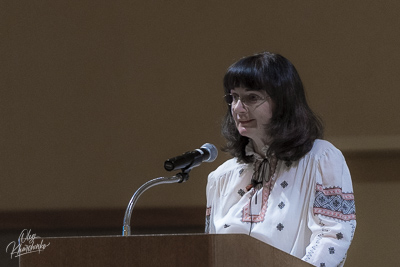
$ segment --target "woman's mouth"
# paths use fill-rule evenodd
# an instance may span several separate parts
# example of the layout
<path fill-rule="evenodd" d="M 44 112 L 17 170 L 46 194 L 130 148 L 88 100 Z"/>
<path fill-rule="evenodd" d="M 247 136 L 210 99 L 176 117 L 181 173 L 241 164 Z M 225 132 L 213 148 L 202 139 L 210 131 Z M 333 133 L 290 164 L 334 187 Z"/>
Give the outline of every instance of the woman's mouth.
<path fill-rule="evenodd" d="M 238 124 L 244 125 L 252 122 L 254 120 L 252 119 L 248 120 L 243 120 L 237 121 L 240 123 Z"/>

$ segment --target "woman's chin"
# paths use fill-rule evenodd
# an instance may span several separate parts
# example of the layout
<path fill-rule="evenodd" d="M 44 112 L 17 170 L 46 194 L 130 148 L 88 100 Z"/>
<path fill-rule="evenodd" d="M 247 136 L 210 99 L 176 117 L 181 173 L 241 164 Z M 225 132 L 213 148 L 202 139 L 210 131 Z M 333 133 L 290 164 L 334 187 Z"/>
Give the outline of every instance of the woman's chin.
<path fill-rule="evenodd" d="M 246 137 L 251 138 L 253 131 L 254 133 L 253 129 L 251 129 L 242 127 L 238 129 L 238 130 L 240 134 L 241 135 Z"/>

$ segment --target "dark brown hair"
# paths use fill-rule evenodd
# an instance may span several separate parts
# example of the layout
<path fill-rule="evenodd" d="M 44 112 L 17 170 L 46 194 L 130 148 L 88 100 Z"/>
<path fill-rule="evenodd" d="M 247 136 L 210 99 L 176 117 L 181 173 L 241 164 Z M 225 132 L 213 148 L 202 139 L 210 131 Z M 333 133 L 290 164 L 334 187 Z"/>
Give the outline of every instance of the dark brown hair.
<path fill-rule="evenodd" d="M 272 140 L 268 151 L 268 155 L 274 155 L 277 159 L 286 161 L 287 166 L 298 160 L 311 150 L 315 139 L 323 137 L 323 126 L 321 121 L 310 108 L 307 102 L 302 82 L 297 71 L 290 61 L 278 54 L 274 54 L 269 52 L 266 52 L 243 58 L 229 67 L 223 79 L 225 94 L 229 94 L 231 90 L 236 87 L 241 87 L 251 90 L 265 90 L 275 104 L 272 117 L 266 128 L 266 133 Z M 236 157 L 242 162 L 252 162 L 252 157 L 245 156 L 245 148 L 249 141 L 249 137 L 241 136 L 237 130 L 231 112 L 230 106 L 228 106 L 227 112 L 224 118 L 222 126 L 222 133 L 227 141 L 224 151 L 229 152 L 232 156 Z"/>

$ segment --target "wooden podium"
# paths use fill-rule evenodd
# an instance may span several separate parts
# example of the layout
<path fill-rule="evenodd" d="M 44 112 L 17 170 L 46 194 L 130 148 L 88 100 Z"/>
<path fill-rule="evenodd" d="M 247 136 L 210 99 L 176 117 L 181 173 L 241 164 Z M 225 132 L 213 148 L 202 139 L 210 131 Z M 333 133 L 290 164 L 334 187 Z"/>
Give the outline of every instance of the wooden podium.
<path fill-rule="evenodd" d="M 158 235 L 124 236 L 76 237 L 44 238 L 36 238 L 34 242 L 46 244 L 51 244 L 39 253 L 31 253 L 20 256 L 20 267 L 71 266 L 75 267 L 102 266 L 182 266 L 186 267 L 205 266 L 255 266 L 284 267 L 293 266 L 300 267 L 312 266 L 307 263 L 282 251 L 249 236 L 237 234 L 230 235 L 198 234 L 180 234 L 176 235 Z"/>

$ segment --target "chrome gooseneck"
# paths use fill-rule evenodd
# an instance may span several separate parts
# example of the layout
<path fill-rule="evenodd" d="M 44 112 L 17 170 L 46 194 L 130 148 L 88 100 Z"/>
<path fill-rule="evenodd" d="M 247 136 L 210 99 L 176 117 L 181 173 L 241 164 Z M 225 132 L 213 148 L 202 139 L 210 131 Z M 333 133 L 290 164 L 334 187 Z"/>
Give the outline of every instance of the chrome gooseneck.
<path fill-rule="evenodd" d="M 189 173 L 191 169 L 198 166 L 203 162 L 213 162 L 216 158 L 218 154 L 217 148 L 213 145 L 209 143 L 206 143 L 199 149 L 192 151 L 187 152 L 179 156 L 166 160 L 164 164 L 164 168 L 168 171 L 172 171 L 176 170 L 181 169 L 181 172 L 171 177 L 162 177 L 156 178 L 147 182 L 140 187 L 134 194 L 131 199 L 127 207 L 124 218 L 122 235 L 127 236 L 131 235 L 131 229 L 130 224 L 132 211 L 138 199 L 144 191 L 156 185 L 170 183 L 179 183 L 186 182 L 189 178 Z"/>
<path fill-rule="evenodd" d="M 160 184 L 175 183 L 180 183 L 184 182 L 188 180 L 189 176 L 188 172 L 181 172 L 174 176 L 170 177 L 161 177 L 153 179 L 149 181 L 144 184 L 135 192 L 130 201 L 127 207 L 124 218 L 122 235 L 127 236 L 131 235 L 131 226 L 130 228 L 131 215 L 134 207 L 138 199 L 141 195 L 144 192 L 148 189 L 152 187 Z"/>

